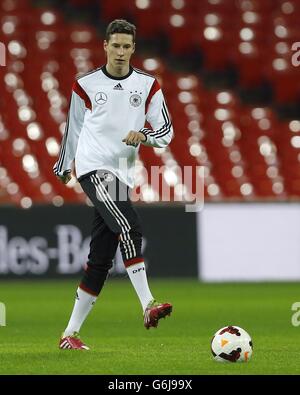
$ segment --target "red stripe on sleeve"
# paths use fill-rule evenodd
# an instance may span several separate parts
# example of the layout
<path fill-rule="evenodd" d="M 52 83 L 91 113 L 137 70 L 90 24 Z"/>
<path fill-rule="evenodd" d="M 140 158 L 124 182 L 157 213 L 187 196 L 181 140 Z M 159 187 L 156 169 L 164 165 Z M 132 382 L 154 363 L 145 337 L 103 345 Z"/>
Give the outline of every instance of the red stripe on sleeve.
<path fill-rule="evenodd" d="M 87 94 L 77 81 L 74 83 L 72 88 L 74 92 L 75 92 L 84 100 L 86 108 L 92 110 L 92 104 L 90 99 Z"/>
<path fill-rule="evenodd" d="M 156 79 L 155 79 L 153 83 L 147 98 L 145 106 L 145 111 L 147 115 L 149 105 L 152 98 L 155 93 L 160 89 L 161 89 L 160 85 Z"/>

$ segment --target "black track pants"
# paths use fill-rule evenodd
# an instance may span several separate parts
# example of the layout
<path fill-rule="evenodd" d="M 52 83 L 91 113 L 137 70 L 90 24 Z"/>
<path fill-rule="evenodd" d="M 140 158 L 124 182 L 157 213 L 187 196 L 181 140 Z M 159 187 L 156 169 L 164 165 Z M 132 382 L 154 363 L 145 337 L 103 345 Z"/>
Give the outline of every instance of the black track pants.
<path fill-rule="evenodd" d="M 98 295 L 102 288 L 112 264 L 119 242 L 124 263 L 126 267 L 139 262 L 143 261 L 141 250 L 142 238 L 142 233 L 140 224 L 140 220 L 128 196 L 129 188 L 110 172 L 101 170 L 88 175 L 79 180 L 84 191 L 95 207 L 95 215 L 91 235 L 90 251 L 88 257 L 87 267 L 83 278 L 81 282 L 80 287 L 90 293 Z"/>

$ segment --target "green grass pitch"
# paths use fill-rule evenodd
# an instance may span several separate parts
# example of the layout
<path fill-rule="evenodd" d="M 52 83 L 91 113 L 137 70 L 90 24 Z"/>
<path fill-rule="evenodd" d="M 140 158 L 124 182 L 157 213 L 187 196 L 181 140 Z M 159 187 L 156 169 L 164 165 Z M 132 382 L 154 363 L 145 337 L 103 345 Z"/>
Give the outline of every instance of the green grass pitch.
<path fill-rule="evenodd" d="M 300 374 L 300 355 L 299 351 L 300 327 L 294 327 L 291 323 L 292 312 L 291 307 L 294 302 L 300 301 L 300 287 L 298 283 L 228 284 L 202 284 L 194 280 L 150 280 L 151 289 L 159 300 L 172 302 L 175 307 L 171 316 L 161 320 L 157 329 L 146 330 L 143 326 L 141 310 L 137 297 L 128 279 L 124 278 L 118 280 L 109 278 L 103 291 L 81 331 L 82 338 L 91 347 L 91 351 L 57 350 L 58 339 L 68 320 L 73 304 L 77 280 L 67 281 L 0 281 L 0 301 L 5 303 L 7 311 L 7 327 L 0 327 L 0 374 L 103 374 L 110 375 L 145 374 L 158 375 L 169 374 L 173 375 L 252 374 Z M 252 337 L 254 345 L 253 357 L 250 362 L 242 364 L 220 363 L 213 361 L 210 350 L 210 340 L 215 331 L 224 326 L 230 324 L 241 326 L 249 332 Z"/>

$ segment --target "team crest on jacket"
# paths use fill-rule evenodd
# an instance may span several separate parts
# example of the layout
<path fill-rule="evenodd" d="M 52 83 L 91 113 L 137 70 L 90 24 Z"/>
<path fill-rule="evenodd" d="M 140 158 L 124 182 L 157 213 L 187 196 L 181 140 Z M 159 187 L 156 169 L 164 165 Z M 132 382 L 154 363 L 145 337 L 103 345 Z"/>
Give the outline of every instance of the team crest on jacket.
<path fill-rule="evenodd" d="M 95 99 L 96 103 L 102 105 L 106 103 L 107 101 L 107 95 L 103 92 L 98 92 L 97 94 L 96 92 Z"/>
<path fill-rule="evenodd" d="M 141 105 L 142 101 L 142 99 L 140 95 L 136 93 L 135 93 L 131 95 L 129 100 L 131 105 L 134 107 L 139 107 Z"/>

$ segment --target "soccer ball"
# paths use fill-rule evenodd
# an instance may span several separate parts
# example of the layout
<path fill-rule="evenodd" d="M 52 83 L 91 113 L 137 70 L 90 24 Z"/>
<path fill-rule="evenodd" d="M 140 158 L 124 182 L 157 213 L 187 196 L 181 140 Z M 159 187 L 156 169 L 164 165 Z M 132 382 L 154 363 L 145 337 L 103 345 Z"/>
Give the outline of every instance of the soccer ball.
<path fill-rule="evenodd" d="M 227 326 L 218 330 L 214 335 L 211 342 L 211 349 L 214 359 L 219 362 L 247 362 L 251 358 L 253 350 L 253 345 L 252 340 L 250 336 L 245 330 L 240 327 L 236 326 Z"/>

